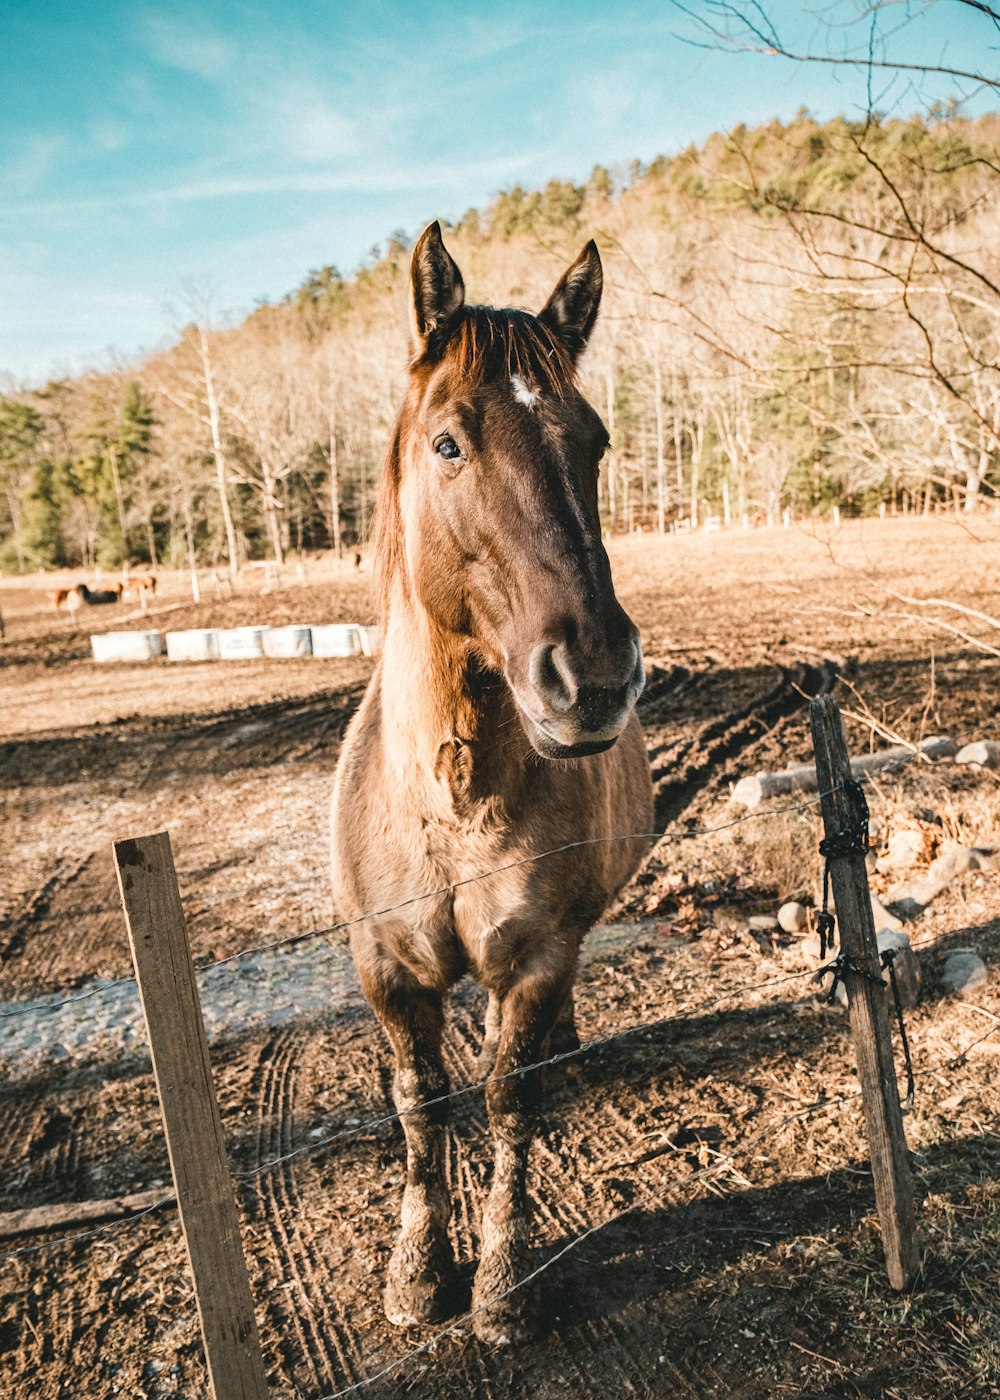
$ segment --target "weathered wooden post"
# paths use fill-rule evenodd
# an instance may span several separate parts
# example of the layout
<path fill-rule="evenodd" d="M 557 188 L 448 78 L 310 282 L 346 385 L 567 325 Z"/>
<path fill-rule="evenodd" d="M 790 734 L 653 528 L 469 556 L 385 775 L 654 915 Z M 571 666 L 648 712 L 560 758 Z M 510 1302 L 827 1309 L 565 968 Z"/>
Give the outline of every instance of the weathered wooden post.
<path fill-rule="evenodd" d="M 859 844 L 850 845 L 865 810 L 852 773 L 839 708 L 830 695 L 811 701 L 810 714 L 825 834 L 832 847 L 829 870 L 834 895 L 842 961 L 840 972 L 847 992 L 851 1028 L 856 1050 L 875 1189 L 890 1285 L 899 1290 L 909 1287 L 920 1270 L 912 1181 L 893 1058 L 888 1012 L 874 925 L 864 852 Z"/>
<path fill-rule="evenodd" d="M 168 834 L 160 834 L 115 842 L 114 855 L 134 965 L 142 1002 L 182 1226 L 193 1278 L 213 1400 L 267 1400 L 267 1387 L 218 1107 L 213 1085 L 205 1031 Z"/>

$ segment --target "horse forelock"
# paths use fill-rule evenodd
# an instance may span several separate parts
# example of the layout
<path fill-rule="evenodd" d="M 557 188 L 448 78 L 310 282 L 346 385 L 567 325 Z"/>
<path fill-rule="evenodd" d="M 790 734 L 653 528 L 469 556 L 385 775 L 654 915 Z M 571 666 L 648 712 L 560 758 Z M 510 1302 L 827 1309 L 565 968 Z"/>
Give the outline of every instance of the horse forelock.
<path fill-rule="evenodd" d="M 417 375 L 444 369 L 455 382 L 456 393 L 478 389 L 495 381 L 507 388 L 513 376 L 540 391 L 552 393 L 561 398 L 573 387 L 574 366 L 565 346 L 537 317 L 524 310 L 483 306 L 465 306 L 441 351 L 430 360 L 420 356 L 411 366 L 411 372 Z"/>

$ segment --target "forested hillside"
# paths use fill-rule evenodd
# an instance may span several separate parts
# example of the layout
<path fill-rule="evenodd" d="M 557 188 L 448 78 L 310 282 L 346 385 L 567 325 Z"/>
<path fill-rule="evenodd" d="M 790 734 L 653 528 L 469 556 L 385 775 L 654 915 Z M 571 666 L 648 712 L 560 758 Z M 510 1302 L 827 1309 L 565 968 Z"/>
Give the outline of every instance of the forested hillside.
<path fill-rule="evenodd" d="M 445 231 L 448 245 L 464 271 L 469 298 L 538 308 L 585 237 L 596 236 L 606 265 L 605 309 L 582 369 L 586 390 L 612 430 L 602 481 L 602 507 L 609 530 L 665 530 L 675 521 L 773 519 L 782 512 L 973 509 L 1000 487 L 1000 114 L 969 121 L 942 110 L 924 119 L 818 123 L 809 118 L 713 136 L 702 149 L 632 167 L 620 178 L 597 166 L 583 186 L 555 180 L 539 190 L 512 188 Z M 0 397 L 0 566 L 9 573 L 65 565 L 134 561 L 229 564 L 305 550 L 346 548 L 367 539 L 382 453 L 400 393 L 406 356 L 407 239 L 395 234 L 377 259 L 349 278 L 331 266 L 316 269 L 279 304 L 261 306 L 238 327 L 217 325 L 208 305 L 188 302 L 189 323 L 175 345 L 119 372 L 89 374 Z"/>

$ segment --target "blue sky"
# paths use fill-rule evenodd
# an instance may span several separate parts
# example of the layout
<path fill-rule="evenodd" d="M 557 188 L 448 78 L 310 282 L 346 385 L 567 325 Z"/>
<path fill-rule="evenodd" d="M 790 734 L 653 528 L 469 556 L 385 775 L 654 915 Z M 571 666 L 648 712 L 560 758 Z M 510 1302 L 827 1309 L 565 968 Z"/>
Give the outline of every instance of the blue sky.
<path fill-rule="evenodd" d="M 678 150 L 716 129 L 790 115 L 802 104 L 821 117 L 865 107 L 865 80 L 852 72 L 691 46 L 706 0 L 687 0 L 689 13 L 666 0 L 518 0 L 491 5 L 430 0 L 305 0 L 148 4 L 125 0 L 0 0 L 0 370 L 25 383 L 130 356 L 170 340 L 184 284 L 212 285 L 215 306 L 235 316 L 294 287 L 310 268 L 331 262 L 348 273 L 394 228 L 416 233 L 431 217 L 454 218 L 511 184 L 536 185 L 553 176 L 582 179 L 595 163 L 616 164 Z M 885 26 L 914 17 L 894 41 L 896 54 L 996 72 L 1000 36 L 960 0 L 914 1 L 886 11 Z M 766 8 L 788 40 L 803 48 L 829 46 L 830 36 L 799 0 L 774 0 Z M 957 87 L 941 79 L 917 92 L 901 81 L 876 95 L 876 106 L 909 112 Z M 816 0 L 815 11 L 839 22 L 856 16 L 861 0 Z M 833 43 L 855 41 L 859 31 L 837 29 Z"/>

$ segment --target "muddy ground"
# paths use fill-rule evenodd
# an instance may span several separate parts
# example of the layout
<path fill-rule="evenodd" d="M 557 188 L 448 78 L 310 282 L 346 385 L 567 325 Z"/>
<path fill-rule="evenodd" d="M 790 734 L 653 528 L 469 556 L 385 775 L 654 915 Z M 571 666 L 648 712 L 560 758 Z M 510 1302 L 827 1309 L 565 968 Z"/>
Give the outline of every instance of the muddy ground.
<path fill-rule="evenodd" d="M 588 1041 L 643 1026 L 547 1072 L 545 1126 L 534 1159 L 537 1253 L 541 1337 L 515 1353 L 486 1351 L 463 1327 L 356 1393 L 377 1396 L 839 1396 L 940 1397 L 1000 1394 L 1000 1196 L 997 1059 L 986 1036 L 1000 1027 L 1000 895 L 995 874 L 966 874 L 908 927 L 923 960 L 924 995 L 907 1018 L 919 1079 L 907 1130 L 916 1165 L 925 1269 L 910 1295 L 887 1288 L 845 1018 L 813 1002 L 799 941 L 746 933 L 746 917 L 818 889 L 817 820 L 812 808 L 678 841 L 676 836 L 738 817 L 728 793 L 741 775 L 811 758 L 805 697 L 829 688 L 862 719 L 847 721 L 853 750 L 884 745 L 871 723 L 910 742 L 931 733 L 1000 738 L 1000 639 L 985 618 L 902 600 L 936 598 L 1000 617 L 1000 524 L 937 520 L 619 542 L 611 550 L 620 596 L 642 628 L 651 677 L 641 707 L 656 781 L 658 826 L 670 832 L 610 916 L 617 925 L 582 971 L 578 994 L 580 1030 Z M 170 829 L 195 956 L 204 962 L 308 929 L 334 942 L 325 873 L 329 790 L 340 738 L 366 683 L 368 660 L 95 665 L 86 639 L 48 611 L 42 581 L 0 584 L 6 639 L 0 652 L 0 999 L 6 1006 L 130 972 L 109 849 L 112 838 Z M 370 1014 L 331 991 L 331 1006 L 214 1041 L 213 1061 L 233 1168 L 245 1174 L 300 1146 L 313 1150 L 240 1181 L 244 1241 L 273 1395 L 318 1400 L 380 1373 L 433 1334 L 396 1332 L 381 1318 L 380 1288 L 401 1194 L 402 1135 L 396 1123 L 368 1126 L 387 1110 L 390 1060 Z M 81 1241 L 45 1236 L 0 1240 L 0 1278 L 0 1393 L 14 1397 L 203 1397 L 207 1382 L 179 1227 L 170 1207 Z M 86 1050 L 5 1058 L 0 1020 L 0 1210 L 110 1198 L 170 1180 L 154 1089 L 144 1054 L 94 1042 Z M 266 594 L 257 580 L 192 606 L 181 577 L 166 576 L 153 613 L 80 617 L 85 628 L 368 620 L 368 576 L 319 568 Z M 946 841 L 1000 845 L 1000 801 L 995 774 L 945 764 L 909 768 L 878 783 L 869 797 L 884 830 L 916 821 L 927 834 L 927 858 Z M 456 1251 L 470 1279 L 490 1155 L 480 1094 L 457 1099 L 448 1160 Z M 446 1052 L 455 1087 L 473 1082 L 483 1006 L 475 988 L 458 987 Z M 946 951 L 975 946 L 990 977 L 968 1000 L 946 995 L 939 976 Z M 875 877 L 886 901 L 894 881 Z"/>

